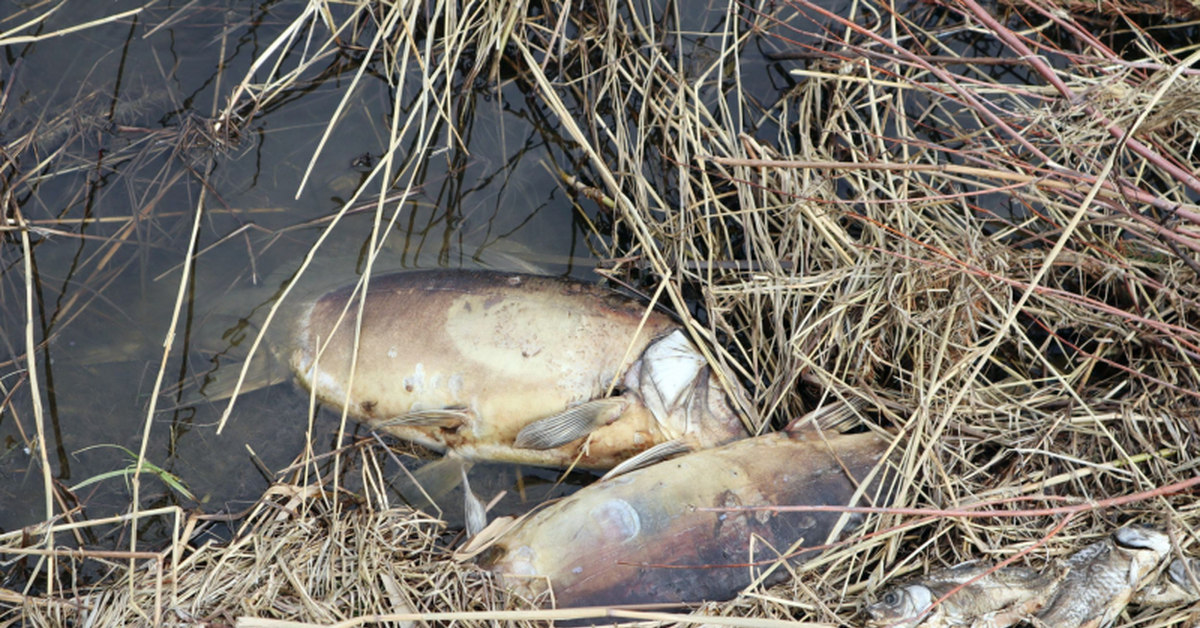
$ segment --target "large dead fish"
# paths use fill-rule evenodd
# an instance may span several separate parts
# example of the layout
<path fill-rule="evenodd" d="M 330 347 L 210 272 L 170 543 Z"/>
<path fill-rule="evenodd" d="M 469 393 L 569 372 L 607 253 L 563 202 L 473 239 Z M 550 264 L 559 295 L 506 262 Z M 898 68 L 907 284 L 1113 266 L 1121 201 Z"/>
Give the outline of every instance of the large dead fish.
<path fill-rule="evenodd" d="M 887 504 L 887 491 L 879 491 L 880 478 L 890 475 L 880 468 L 889 441 L 873 433 L 841 434 L 797 430 L 792 433 L 773 433 L 682 456 L 593 484 L 525 518 L 501 537 L 480 561 L 517 593 L 531 598 L 552 589 L 554 603 L 563 607 L 651 603 L 673 603 L 728 599 L 744 589 L 789 551 L 801 550 L 790 559 L 794 565 L 816 555 L 822 545 L 861 524 L 862 515 L 831 512 L 712 511 L 710 507 L 817 505 Z M 874 473 L 875 480 L 864 487 L 865 498 L 855 500 L 856 490 Z M 778 568 L 768 583 L 783 578 L 788 569 Z"/>
<path fill-rule="evenodd" d="M 867 608 L 869 627 L 911 628 L 919 625 L 925 628 L 938 628 L 954 626 L 972 626 L 992 628 L 1003 628 L 1027 619 L 1044 606 L 1065 574 L 1063 570 L 1047 570 L 1043 572 L 1022 566 L 1006 566 L 998 568 L 986 563 L 971 562 L 934 572 L 889 589 Z"/>
<path fill-rule="evenodd" d="M 655 459 L 665 452 L 712 447 L 747 435 L 745 427 L 726 399 L 715 374 L 678 324 L 632 299 L 589 284 L 557 278 L 487 271 L 427 270 L 372 277 L 363 304 L 357 344 L 355 322 L 360 304 L 351 286 L 332 290 L 304 304 L 272 337 L 273 349 L 320 401 L 382 431 L 439 451 L 452 450 L 466 459 L 606 469 L 634 457 Z M 349 375 L 358 346 L 353 380 Z"/>
<path fill-rule="evenodd" d="M 1143 526 L 1125 526 L 1114 531 L 1110 537 L 1083 548 L 1064 561 L 1064 565 L 1068 570 L 1063 580 L 1042 611 L 1037 614 L 1034 625 L 1055 628 L 1095 628 L 1110 625 L 1127 605 L 1134 593 L 1146 586 L 1171 548 L 1169 538 L 1164 532 Z"/>

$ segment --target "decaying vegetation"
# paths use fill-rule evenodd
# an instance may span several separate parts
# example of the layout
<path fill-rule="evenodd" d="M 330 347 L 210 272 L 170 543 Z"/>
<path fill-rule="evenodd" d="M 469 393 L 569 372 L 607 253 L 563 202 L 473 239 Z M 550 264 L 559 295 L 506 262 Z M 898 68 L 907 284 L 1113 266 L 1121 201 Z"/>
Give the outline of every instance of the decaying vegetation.
<path fill-rule="evenodd" d="M 385 74 L 406 98 L 388 119 L 392 147 L 345 208 L 373 195 L 382 230 L 397 218 L 385 200 L 416 186 L 423 159 L 454 138 L 454 125 L 468 115 L 455 96 L 462 84 L 517 81 L 572 147 L 576 162 L 552 164 L 575 197 L 606 275 L 669 306 L 751 392 L 742 410 L 765 431 L 833 397 L 862 401 L 866 419 L 895 431 L 904 482 L 897 508 L 873 516 L 865 537 L 802 566 L 789 583 L 670 619 L 753 626 L 783 619 L 832 626 L 855 622 L 863 600 L 891 578 L 974 558 L 1011 559 L 1039 567 L 1130 520 L 1167 526 L 1182 554 L 1197 552 L 1196 466 L 1200 409 L 1200 97 L 1195 50 L 1167 50 L 1134 21 L 1122 21 L 1122 51 L 1065 13 L 1031 2 L 1002 17 L 970 0 L 896 6 L 869 0 L 840 16 L 808 1 L 729 5 L 719 32 L 681 33 L 683 6 L 626 4 L 313 2 L 231 90 L 221 112 L 180 126 L 212 146 L 230 146 L 258 112 L 300 92 L 340 47 L 354 49 L 364 69 Z M 471 623 L 612 615 L 654 619 L 660 615 L 610 610 L 543 611 L 494 589 L 488 577 L 445 551 L 439 522 L 390 503 L 368 451 L 372 440 L 329 458 L 311 453 L 240 522 L 229 544 L 203 543 L 204 520 L 175 509 L 133 512 L 128 518 L 174 520 L 176 544 L 161 551 L 93 552 L 58 549 L 54 538 L 113 521 L 55 522 L 0 536 L 4 559 L 32 562 L 33 590 L 0 592 L 0 620 L 31 624 L 201 622 L 279 625 L 270 619 L 341 625 L 422 619 Z M 18 248 L 39 235 L 17 200 L 37 161 L 11 156 L 41 146 L 31 135 L 5 145 L 4 239 Z M 1133 608 L 1139 626 L 1193 625 L 1186 611 Z M 766 96 L 742 89 L 745 72 L 773 72 L 779 91 Z M 355 468 L 364 490 L 350 495 L 332 464 Z M 741 57 L 749 45 L 766 49 L 770 67 L 746 67 Z M 336 131 L 332 119 L 316 151 Z M 86 582 L 71 576 L 86 563 Z"/>

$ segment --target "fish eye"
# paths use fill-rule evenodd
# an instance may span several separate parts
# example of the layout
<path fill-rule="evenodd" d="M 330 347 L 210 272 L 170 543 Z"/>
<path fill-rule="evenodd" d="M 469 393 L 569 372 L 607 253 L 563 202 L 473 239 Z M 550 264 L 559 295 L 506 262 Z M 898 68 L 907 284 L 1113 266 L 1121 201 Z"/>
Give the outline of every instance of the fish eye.
<path fill-rule="evenodd" d="M 899 596 L 895 591 L 889 591 L 884 595 L 882 599 L 883 603 L 889 606 L 893 606 L 897 605 L 900 601 Z"/>

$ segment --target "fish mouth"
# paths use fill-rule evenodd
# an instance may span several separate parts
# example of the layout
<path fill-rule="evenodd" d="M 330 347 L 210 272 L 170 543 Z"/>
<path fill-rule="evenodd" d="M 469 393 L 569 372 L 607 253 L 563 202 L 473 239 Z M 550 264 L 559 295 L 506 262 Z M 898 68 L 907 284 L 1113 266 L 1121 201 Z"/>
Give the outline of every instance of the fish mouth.
<path fill-rule="evenodd" d="M 477 565 L 486 570 L 491 570 L 498 565 L 508 552 L 507 548 L 500 544 L 494 544 L 482 551 L 475 559 Z"/>

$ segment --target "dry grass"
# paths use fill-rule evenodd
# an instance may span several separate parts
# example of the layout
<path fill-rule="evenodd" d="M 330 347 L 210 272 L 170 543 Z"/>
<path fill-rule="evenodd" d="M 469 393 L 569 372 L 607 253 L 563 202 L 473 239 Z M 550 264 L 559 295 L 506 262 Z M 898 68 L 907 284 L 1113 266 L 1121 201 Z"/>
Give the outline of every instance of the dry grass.
<path fill-rule="evenodd" d="M 1200 181 L 1196 177 L 1200 79 L 1192 50 L 1164 51 L 1130 21 L 1142 61 L 1115 53 L 1072 18 L 1028 2 L 1022 18 L 999 24 L 971 0 L 898 9 L 871 1 L 855 4 L 855 18 L 836 17 L 805 0 L 796 0 L 770 13 L 734 3 L 703 54 L 685 46 L 676 5 L 649 16 L 641 5 L 577 6 L 507 3 L 460 15 L 449 3 L 313 3 L 237 87 L 214 129 L 233 135 L 340 45 L 383 60 L 408 106 L 391 117 L 392 146 L 416 147 L 374 169 L 382 200 L 394 189 L 411 190 L 423 155 L 453 138 L 458 112 L 450 78 L 467 48 L 478 51 L 472 77 L 499 82 L 508 64 L 586 163 L 559 167 L 594 226 L 592 242 L 613 279 L 660 297 L 681 314 L 695 337 L 749 389 L 744 410 L 763 430 L 780 425 L 829 396 L 860 398 L 898 436 L 904 482 L 897 505 L 928 514 L 883 514 L 868 538 L 801 567 L 793 582 L 700 610 L 745 625 L 776 618 L 843 625 L 855 616 L 862 597 L 896 576 L 975 558 L 1013 557 L 1038 567 L 1131 520 L 1168 526 L 1183 553 L 1196 553 L 1198 515 L 1193 494 L 1163 495 L 1156 490 L 1197 477 L 1200 364 Z M 122 623 L 225 621 L 251 617 L 353 625 L 385 614 L 472 623 L 564 617 L 508 599 L 474 568 L 448 560 L 437 546 L 438 523 L 390 506 L 372 469 L 352 507 L 337 478 L 314 469 L 267 494 L 230 544 L 190 546 L 192 523 L 165 554 L 124 556 L 96 589 L 56 583 L 51 593 L 23 599 L 22 619 L 38 625 L 88 615 Z M 795 83 L 770 103 L 742 90 L 739 56 L 749 42 L 775 47 Z M 1176 609 L 1135 609 L 1139 626 L 1175 626 L 1191 621 Z M 1021 513 L 1142 493 L 1144 497 L 1118 507 Z M 987 39 L 991 56 L 962 59 L 968 36 Z M 941 511 L 984 508 L 1013 511 L 988 518 L 938 515 Z M 8 555 L 40 557 L 22 538 L 6 536 Z M 376 210 L 380 230 L 390 223 L 381 199 Z M 795 31 L 810 18 L 827 27 Z"/>

